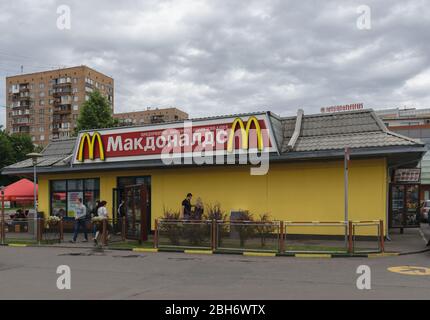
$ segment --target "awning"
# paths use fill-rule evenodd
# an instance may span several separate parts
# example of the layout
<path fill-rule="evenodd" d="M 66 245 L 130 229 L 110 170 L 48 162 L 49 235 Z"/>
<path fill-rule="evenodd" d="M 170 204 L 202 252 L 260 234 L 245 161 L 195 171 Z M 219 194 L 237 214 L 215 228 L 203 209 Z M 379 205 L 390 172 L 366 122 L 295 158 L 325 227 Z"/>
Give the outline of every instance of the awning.
<path fill-rule="evenodd" d="M 25 201 L 34 200 L 34 186 L 33 182 L 27 179 L 22 179 L 5 187 L 4 192 L 4 200 L 7 201 Z M 36 184 L 36 191 L 38 187 Z"/>

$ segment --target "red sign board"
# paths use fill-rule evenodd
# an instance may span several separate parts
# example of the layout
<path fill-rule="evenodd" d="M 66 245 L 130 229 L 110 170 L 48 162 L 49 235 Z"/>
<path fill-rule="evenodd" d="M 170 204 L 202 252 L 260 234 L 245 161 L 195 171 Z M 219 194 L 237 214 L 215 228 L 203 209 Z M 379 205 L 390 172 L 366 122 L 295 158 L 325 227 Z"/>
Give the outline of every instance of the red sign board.
<path fill-rule="evenodd" d="M 73 164 L 107 161 L 126 161 L 148 159 L 161 159 L 163 152 L 183 157 L 192 155 L 197 152 L 203 152 L 207 155 L 221 155 L 238 150 L 245 152 L 271 152 L 278 151 L 272 143 L 273 139 L 267 114 L 253 116 L 201 121 L 187 121 L 182 124 L 165 124 L 150 126 L 122 128 L 109 129 L 91 132 L 84 132 L 79 134 L 75 148 Z"/>

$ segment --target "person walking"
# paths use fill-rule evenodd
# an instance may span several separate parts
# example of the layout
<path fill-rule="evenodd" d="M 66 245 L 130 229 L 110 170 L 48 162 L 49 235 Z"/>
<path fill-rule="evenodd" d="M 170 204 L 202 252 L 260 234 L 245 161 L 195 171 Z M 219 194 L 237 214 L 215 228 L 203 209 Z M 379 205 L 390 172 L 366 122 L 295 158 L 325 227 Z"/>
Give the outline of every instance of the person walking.
<path fill-rule="evenodd" d="M 107 202 L 105 201 L 101 201 L 99 205 L 99 207 L 97 211 L 97 216 L 103 218 L 101 219 L 106 220 L 108 219 L 108 215 L 106 206 Z M 98 245 L 98 239 L 100 235 L 103 231 L 103 221 L 101 221 L 97 226 L 97 230 L 95 234 L 94 241 L 95 245 Z M 108 231 L 108 227 L 106 231 L 107 233 Z"/>
<path fill-rule="evenodd" d="M 83 228 L 84 235 L 85 239 L 83 242 L 88 242 L 88 236 L 86 227 L 87 217 L 86 208 L 82 201 L 82 198 L 78 198 L 76 201 L 77 203 L 74 228 L 74 232 L 73 239 L 69 242 L 74 243 L 76 243 L 77 237 L 81 227 Z"/>
<path fill-rule="evenodd" d="M 90 213 L 90 219 L 94 218 L 92 217 L 97 217 L 98 215 L 97 211 L 100 206 L 100 200 L 96 200 L 95 204 L 91 210 Z M 93 225 L 92 230 L 93 240 L 94 240 L 96 232 L 97 232 L 97 225 Z"/>

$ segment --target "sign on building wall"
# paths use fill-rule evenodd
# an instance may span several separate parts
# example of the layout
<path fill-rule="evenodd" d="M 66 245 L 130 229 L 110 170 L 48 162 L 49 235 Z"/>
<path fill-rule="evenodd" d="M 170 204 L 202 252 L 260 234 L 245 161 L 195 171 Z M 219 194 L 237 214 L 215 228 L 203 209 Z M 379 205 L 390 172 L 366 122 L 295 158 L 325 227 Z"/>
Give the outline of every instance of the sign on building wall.
<path fill-rule="evenodd" d="M 186 157 L 199 152 L 208 155 L 225 155 L 236 151 L 248 153 L 255 152 L 277 152 L 277 148 L 270 124 L 270 120 L 267 114 L 249 116 L 195 121 L 186 121 L 180 124 L 176 123 L 127 128 L 119 128 L 80 133 L 76 142 L 73 160 L 73 164 L 105 162 L 111 162 L 141 160 L 161 159 L 163 153 L 168 153 L 174 156 Z"/>
<path fill-rule="evenodd" d="M 329 113 L 347 111 L 360 110 L 364 108 L 363 103 L 358 103 L 354 104 L 342 105 L 326 107 L 321 108 L 321 113 Z"/>
<path fill-rule="evenodd" d="M 415 169 L 399 169 L 395 170 L 394 181 L 395 182 L 402 182 L 407 183 L 405 182 L 412 183 L 419 183 L 420 181 L 421 169 L 417 168 L 413 168 Z"/>

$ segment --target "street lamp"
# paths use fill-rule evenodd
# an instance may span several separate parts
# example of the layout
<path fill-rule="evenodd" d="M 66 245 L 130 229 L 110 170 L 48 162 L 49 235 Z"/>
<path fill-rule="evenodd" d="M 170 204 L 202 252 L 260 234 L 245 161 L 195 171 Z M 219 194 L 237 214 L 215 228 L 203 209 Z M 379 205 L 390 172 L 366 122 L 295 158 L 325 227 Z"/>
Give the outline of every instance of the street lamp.
<path fill-rule="evenodd" d="M 38 225 L 37 204 L 37 177 L 36 170 L 37 162 L 38 158 L 42 157 L 43 155 L 39 153 L 30 153 L 26 155 L 26 156 L 32 159 L 33 165 L 33 170 L 34 178 L 33 176 L 34 188 L 34 228 L 36 239 L 38 238 L 38 232 L 37 234 L 38 229 Z"/>
<path fill-rule="evenodd" d="M 4 202 L 4 186 L 2 186 L 0 187 L 1 199 L 1 237 L 1 244 L 4 245 L 5 243 L 5 221 Z"/>

